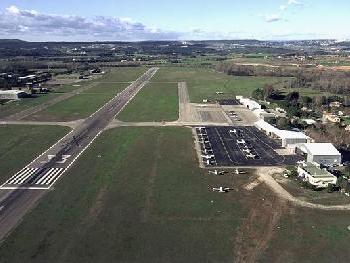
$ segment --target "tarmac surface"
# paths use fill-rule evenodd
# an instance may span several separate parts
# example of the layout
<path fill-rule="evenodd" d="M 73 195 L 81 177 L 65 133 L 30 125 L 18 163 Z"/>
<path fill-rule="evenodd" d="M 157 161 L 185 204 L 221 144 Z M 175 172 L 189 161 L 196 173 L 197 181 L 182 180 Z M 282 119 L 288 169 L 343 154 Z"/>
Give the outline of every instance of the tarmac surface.
<path fill-rule="evenodd" d="M 218 100 L 219 104 L 222 105 L 241 105 L 239 101 L 236 99 L 221 99 L 223 100 Z"/>
<path fill-rule="evenodd" d="M 247 166 L 251 167 L 256 166 L 276 166 L 295 165 L 297 161 L 302 160 L 302 157 L 295 155 L 280 155 L 276 153 L 276 149 L 281 149 L 279 143 L 273 140 L 254 127 L 250 126 L 237 126 L 233 127 L 206 127 L 200 131 L 197 128 L 197 136 L 201 142 L 201 150 L 205 156 L 207 151 L 212 155 L 211 162 L 206 161 L 208 156 L 202 160 L 209 167 L 216 166 L 221 167 L 230 167 L 234 166 L 241 167 Z"/>
<path fill-rule="evenodd" d="M 0 240 L 4 238 L 10 230 L 14 228 L 28 210 L 32 208 L 44 193 L 53 186 L 56 181 L 62 176 L 108 125 L 113 121 L 115 117 L 127 104 L 147 83 L 153 76 L 157 72 L 158 68 L 151 68 L 134 82 L 108 102 L 101 108 L 85 120 L 69 133 L 28 165 L 19 171 L 5 182 L 0 188 Z"/>

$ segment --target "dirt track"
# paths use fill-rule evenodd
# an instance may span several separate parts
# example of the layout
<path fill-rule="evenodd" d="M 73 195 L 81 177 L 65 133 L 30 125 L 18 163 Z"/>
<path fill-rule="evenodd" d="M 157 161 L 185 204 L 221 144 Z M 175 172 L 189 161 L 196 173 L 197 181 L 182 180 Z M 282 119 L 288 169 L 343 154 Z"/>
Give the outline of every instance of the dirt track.
<path fill-rule="evenodd" d="M 315 209 L 328 210 L 330 211 L 335 210 L 342 211 L 346 211 L 350 210 L 350 204 L 348 205 L 326 205 L 316 204 L 308 202 L 298 199 L 293 196 L 287 191 L 278 183 L 272 178 L 272 174 L 279 173 L 281 173 L 285 170 L 282 168 L 259 168 L 257 172 L 259 176 L 259 180 L 260 180 L 268 185 L 272 190 L 277 195 L 284 200 L 288 201 L 292 204 L 297 206 L 311 208 Z"/>

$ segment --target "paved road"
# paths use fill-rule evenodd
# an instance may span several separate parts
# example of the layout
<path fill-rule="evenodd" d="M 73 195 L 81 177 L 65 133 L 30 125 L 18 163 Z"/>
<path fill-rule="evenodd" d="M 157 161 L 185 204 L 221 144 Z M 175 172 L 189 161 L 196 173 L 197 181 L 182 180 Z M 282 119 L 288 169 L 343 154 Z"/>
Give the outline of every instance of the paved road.
<path fill-rule="evenodd" d="M 139 78 L 78 126 L 67 135 L 55 144 L 31 163 L 7 180 L 0 188 L 0 241 L 4 238 L 10 230 L 14 228 L 29 209 L 31 209 L 44 193 L 54 185 L 54 184 L 76 160 L 89 146 L 127 104 L 145 85 L 153 76 L 157 72 L 158 68 L 151 68 Z"/>

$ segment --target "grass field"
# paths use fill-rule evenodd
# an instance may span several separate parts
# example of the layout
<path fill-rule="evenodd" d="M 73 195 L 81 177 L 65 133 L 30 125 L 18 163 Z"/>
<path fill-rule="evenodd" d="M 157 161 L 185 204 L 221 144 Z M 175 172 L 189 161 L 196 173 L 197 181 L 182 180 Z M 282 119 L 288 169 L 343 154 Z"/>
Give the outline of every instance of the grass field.
<path fill-rule="evenodd" d="M 178 97 L 178 89 L 176 83 L 152 83 L 145 86 L 140 92 L 126 107 L 117 117 L 119 120 L 126 121 L 174 121 L 178 119 L 178 104 L 179 106 Z"/>
<path fill-rule="evenodd" d="M 292 212 L 284 215 L 279 223 L 279 228 L 270 243 L 260 262 L 313 262 L 317 259 L 317 262 L 349 262 L 350 258 L 350 253 L 347 248 L 350 241 L 350 231 L 346 228 L 350 225 L 349 220 L 350 212 L 331 212 L 307 209 L 297 209 Z"/>
<path fill-rule="evenodd" d="M 152 82 L 170 82 L 187 81 L 191 102 L 202 102 L 203 99 L 217 99 L 232 98 L 237 95 L 250 96 L 252 91 L 258 88 L 262 88 L 266 84 L 274 84 L 276 88 L 282 86 L 290 80 L 287 78 L 261 77 L 243 77 L 231 76 L 217 72 L 212 69 L 177 67 L 165 67 L 160 69 L 153 79 Z M 216 95 L 217 90 L 225 93 L 222 95 Z"/>
<path fill-rule="evenodd" d="M 108 71 L 105 75 L 95 81 L 99 82 L 129 82 L 134 81 L 147 70 L 145 67 L 117 67 L 119 68 L 114 68 Z"/>
<path fill-rule="evenodd" d="M 14 114 L 35 106 L 39 105 L 45 102 L 50 100 L 55 97 L 59 96 L 64 93 L 70 92 L 75 90 L 86 85 L 89 85 L 93 82 L 130 82 L 136 80 L 140 75 L 146 71 L 146 68 L 142 67 L 121 67 L 113 69 L 100 78 L 95 79 L 90 81 L 85 81 L 73 84 L 69 84 L 58 87 L 53 90 L 53 92 L 46 94 L 40 94 L 35 98 L 28 98 L 0 105 L 0 118 L 3 118 L 12 114 Z M 108 84 L 100 83 L 97 88 L 93 88 L 84 92 L 87 93 L 113 93 L 113 91 L 118 92 L 121 88 L 125 88 L 127 85 L 127 83 L 114 83 Z M 68 119 L 68 120 L 77 118 L 75 117 L 85 116 L 84 113 L 80 114 L 73 111 L 73 117 Z M 77 103 L 84 100 L 90 103 L 92 101 L 87 98 L 77 98 Z M 96 103 L 92 102 L 95 106 L 100 102 L 105 100 L 101 97 L 96 99 Z M 51 117 L 47 116 L 48 120 L 55 120 L 56 116 Z M 72 107 L 70 102 L 68 102 L 68 108 Z M 61 116 L 57 115 L 58 121 Z M 75 100 L 71 101 L 74 105 Z M 45 115 L 48 114 L 50 115 L 52 113 L 45 113 Z M 79 86 L 74 86 L 72 85 L 81 85 Z M 90 113 L 89 109 L 87 112 Z M 55 108 L 53 110 L 55 113 Z M 94 108 L 93 106 L 90 108 Z M 62 114 L 65 115 L 66 113 Z"/>
<path fill-rule="evenodd" d="M 0 118 L 4 118 L 5 117 L 16 113 L 41 104 L 60 95 L 61 94 L 54 93 L 51 93 L 47 94 L 43 94 L 39 95 L 35 98 L 29 98 L 23 99 L 19 101 L 12 101 L 2 105 L 0 105 Z"/>
<path fill-rule="evenodd" d="M 234 250 L 234 236 L 243 214 L 242 208 L 234 199 L 239 199 L 240 194 L 222 195 L 210 191 L 209 185 L 214 183 L 214 178 L 205 177 L 197 165 L 190 130 L 183 128 L 123 128 L 106 131 L 68 173 L 55 187 L 24 220 L 2 245 L 0 249 L 0 262 L 164 262 L 232 262 Z"/>
<path fill-rule="evenodd" d="M 128 84 L 124 83 L 99 83 L 98 85 L 70 98 L 65 100 L 50 107 L 42 111 L 32 115 L 26 118 L 28 120 L 53 121 L 70 121 L 85 118 L 90 115 L 102 106 L 111 99 L 119 92 L 126 88 Z"/>
<path fill-rule="evenodd" d="M 22 168 L 45 150 L 68 132 L 69 128 L 54 126 L 38 126 L 16 125 L 4 126 L 0 126 L 0 136 L 1 140 L 0 147 L 0 182 L 2 183 L 16 172 Z"/>

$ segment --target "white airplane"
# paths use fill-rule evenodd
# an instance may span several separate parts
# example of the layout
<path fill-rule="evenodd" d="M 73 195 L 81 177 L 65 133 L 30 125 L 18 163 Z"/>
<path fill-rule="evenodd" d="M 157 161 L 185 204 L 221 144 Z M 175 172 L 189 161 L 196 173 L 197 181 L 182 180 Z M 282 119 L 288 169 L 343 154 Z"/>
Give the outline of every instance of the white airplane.
<path fill-rule="evenodd" d="M 207 128 L 203 127 L 197 127 L 197 129 L 201 131 L 201 130 L 205 130 Z"/>
<path fill-rule="evenodd" d="M 228 172 L 224 171 L 221 171 L 215 170 L 213 171 L 209 171 L 209 174 L 219 175 L 223 175 Z"/>
<path fill-rule="evenodd" d="M 212 165 L 216 165 L 216 161 L 215 161 L 211 159 L 207 159 L 203 161 L 205 162 L 205 164 L 209 166 Z"/>
<path fill-rule="evenodd" d="M 251 154 L 247 154 L 246 157 L 248 158 L 252 158 L 253 160 L 256 156 L 256 155 L 249 153 Z"/>
<path fill-rule="evenodd" d="M 226 193 L 234 189 L 226 187 L 219 187 L 217 188 L 212 188 L 212 190 L 220 193 Z"/>
<path fill-rule="evenodd" d="M 236 141 L 238 142 L 236 143 L 241 144 L 245 144 L 246 143 L 244 139 L 241 139 Z"/>
<path fill-rule="evenodd" d="M 221 95 L 225 93 L 223 92 L 219 91 L 215 93 L 218 95 Z"/>
<path fill-rule="evenodd" d="M 237 169 L 235 169 L 234 173 L 237 174 L 246 174 L 246 172 L 245 171 L 241 171 Z"/>
<path fill-rule="evenodd" d="M 245 148 L 241 150 L 243 151 L 242 152 L 249 154 L 251 153 L 251 150 L 249 148 Z"/>
<path fill-rule="evenodd" d="M 230 133 L 234 133 L 237 134 L 237 130 L 235 129 L 231 130 L 229 130 Z"/>
<path fill-rule="evenodd" d="M 215 157 L 215 155 L 202 155 L 202 158 L 207 159 L 211 159 Z"/>
<path fill-rule="evenodd" d="M 204 149 L 201 151 L 205 154 L 213 154 L 213 150 Z"/>

